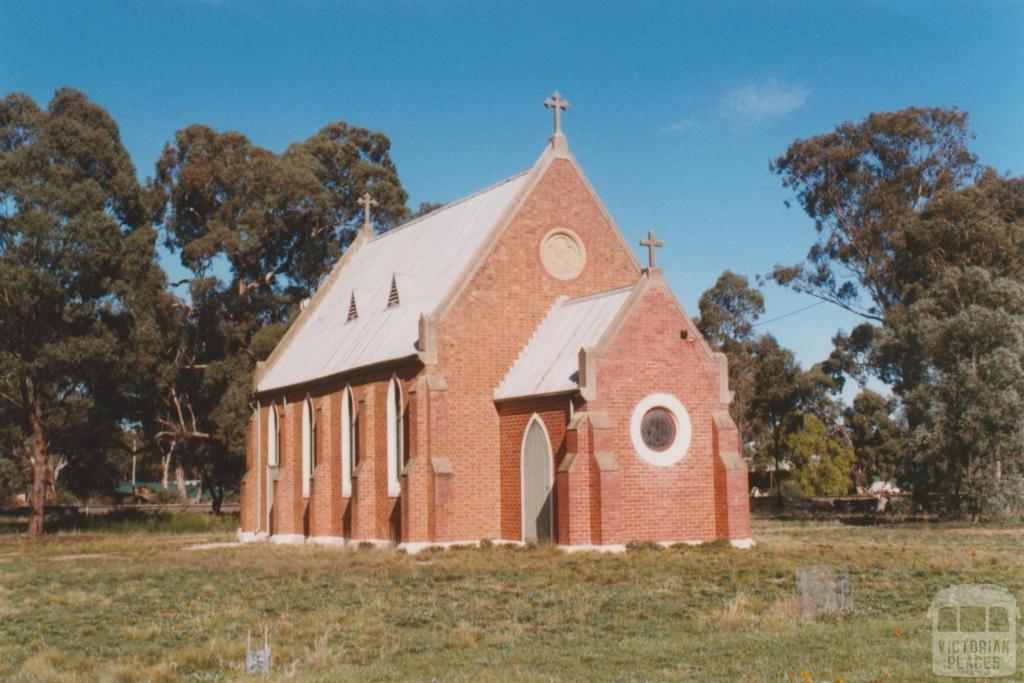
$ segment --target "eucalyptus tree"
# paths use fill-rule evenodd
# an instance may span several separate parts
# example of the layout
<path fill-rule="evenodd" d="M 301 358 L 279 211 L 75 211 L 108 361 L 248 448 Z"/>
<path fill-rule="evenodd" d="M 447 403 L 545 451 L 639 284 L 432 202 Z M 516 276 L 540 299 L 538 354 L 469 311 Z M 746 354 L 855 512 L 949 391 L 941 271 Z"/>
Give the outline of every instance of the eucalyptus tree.
<path fill-rule="evenodd" d="M 699 317 L 695 324 L 711 346 L 726 354 L 729 364 L 729 380 L 734 396 L 731 412 L 742 437 L 744 454 L 749 460 L 754 458 L 754 445 L 760 441 L 763 424 L 753 413 L 755 356 L 758 345 L 754 332 L 754 324 L 764 312 L 764 300 L 761 292 L 750 286 L 747 278 L 727 270 L 721 274 L 714 285 L 703 293 L 699 300 Z"/>
<path fill-rule="evenodd" d="M 853 474 L 854 486 L 867 488 L 875 480 L 906 482 L 906 468 L 902 467 L 906 450 L 906 435 L 899 413 L 898 400 L 894 397 L 887 397 L 869 389 L 864 389 L 854 399 L 851 405 L 845 409 L 844 423 L 849 432 L 856 458 Z"/>
<path fill-rule="evenodd" d="M 0 399 L 18 422 L 8 446 L 19 458 L 31 477 L 29 535 L 42 534 L 46 492 L 61 469 L 78 470 L 83 481 L 104 471 L 89 464 L 119 441 L 124 425 L 140 419 L 150 386 L 146 376 L 158 360 L 149 351 L 160 336 L 160 311 L 168 304 L 163 273 L 155 261 L 155 235 L 149 219 L 145 195 L 112 117 L 78 91 L 60 88 L 43 111 L 25 94 L 10 94 L 0 100 Z"/>
<path fill-rule="evenodd" d="M 808 456 L 801 459 L 800 455 L 816 444 L 822 445 L 822 452 L 846 454 L 850 447 L 841 422 L 838 405 L 831 396 L 837 389 L 836 380 L 817 365 L 805 371 L 798 364 L 792 351 L 781 346 L 772 335 L 756 335 L 757 321 L 764 312 L 763 294 L 750 286 L 747 277 L 726 270 L 700 298 L 698 327 L 709 344 L 728 355 L 730 383 L 734 398 L 730 411 L 739 428 L 743 444 L 743 455 L 756 467 L 772 467 L 776 472 L 786 463 L 795 467 L 808 492 L 822 492 L 844 487 L 836 477 L 821 477 L 823 470 Z M 828 471 L 849 473 L 847 468 L 840 467 Z"/>
<path fill-rule="evenodd" d="M 967 144 L 972 137 L 965 111 L 931 108 L 911 108 L 897 112 L 872 114 L 860 123 L 843 123 L 832 132 L 796 141 L 771 166 L 813 222 L 818 236 L 803 263 L 774 268 L 775 281 L 850 310 L 865 320 L 848 333 L 837 334 L 830 368 L 864 380 L 871 373 L 890 385 L 903 403 L 908 439 L 900 470 L 922 502 L 938 497 L 951 509 L 1007 508 L 1023 496 L 1013 477 L 1017 435 L 1006 415 L 1021 412 L 1024 399 L 1013 380 L 1020 347 L 1016 335 L 1020 314 L 1010 290 L 1024 278 L 1024 179 L 1000 175 L 982 166 Z M 992 357 L 1005 360 L 1006 375 L 993 372 Z M 988 424 L 990 438 L 976 439 L 980 424 Z M 1001 319 L 1000 335 L 987 323 L 994 317 Z M 974 420 L 952 418 L 957 409 Z M 958 332 L 956 341 L 944 336 L 951 330 Z M 976 398 L 968 405 L 965 390 Z M 971 447 L 985 443 L 984 452 Z"/>
<path fill-rule="evenodd" d="M 150 186 L 154 199 L 154 220 L 160 225 L 166 246 L 177 253 L 192 276 L 176 284 L 188 286 L 183 302 L 188 334 L 169 352 L 182 371 L 167 383 L 157 434 L 166 445 L 177 444 L 183 460 L 214 493 L 216 507 L 241 475 L 247 422 L 251 413 L 251 378 L 256 363 L 266 358 L 297 312 L 358 232 L 360 220 L 359 197 L 368 192 L 379 202 L 374 218 L 377 230 L 385 230 L 408 217 L 407 199 L 390 156 L 390 142 L 385 135 L 339 122 L 329 124 L 305 141 L 292 144 L 281 155 L 260 147 L 238 132 L 218 132 L 201 125 L 191 125 L 177 132 L 160 156 Z"/>

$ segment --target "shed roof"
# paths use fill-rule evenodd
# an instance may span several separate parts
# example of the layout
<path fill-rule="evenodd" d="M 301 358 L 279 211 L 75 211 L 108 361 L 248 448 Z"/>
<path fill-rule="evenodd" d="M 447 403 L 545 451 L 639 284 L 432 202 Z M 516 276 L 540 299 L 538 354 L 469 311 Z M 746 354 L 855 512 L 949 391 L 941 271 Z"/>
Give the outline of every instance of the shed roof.
<path fill-rule="evenodd" d="M 432 313 L 458 280 L 507 209 L 526 185 L 529 174 L 525 172 L 375 237 L 355 249 L 348 261 L 338 266 L 341 271 L 324 282 L 325 291 L 313 300 L 298 330 L 268 367 L 256 388 L 262 392 L 305 383 L 369 365 L 415 355 L 420 315 Z M 400 304 L 391 308 L 387 305 L 393 276 L 397 284 Z M 353 294 L 359 315 L 353 320 L 346 320 Z"/>
<path fill-rule="evenodd" d="M 574 391 L 578 388 L 578 354 L 581 348 L 596 345 L 628 298 L 635 285 L 625 287 L 572 299 L 565 297 L 558 298 L 494 393 L 496 400 Z"/>

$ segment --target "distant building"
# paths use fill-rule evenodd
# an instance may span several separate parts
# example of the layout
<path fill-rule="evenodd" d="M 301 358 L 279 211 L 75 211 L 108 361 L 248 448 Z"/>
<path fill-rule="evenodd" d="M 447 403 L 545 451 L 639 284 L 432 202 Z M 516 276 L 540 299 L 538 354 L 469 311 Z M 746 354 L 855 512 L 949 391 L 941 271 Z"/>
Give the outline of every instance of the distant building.
<path fill-rule="evenodd" d="M 240 537 L 244 540 L 399 543 L 413 550 L 429 545 L 485 539 L 516 541 L 548 540 L 567 547 L 619 546 L 632 541 L 689 542 L 726 538 L 745 545 L 750 537 L 747 472 L 732 419 L 725 356 L 710 350 L 655 266 L 653 233 L 644 241 L 650 265 L 642 268 L 569 151 L 557 118 L 566 103 L 555 96 L 556 131 L 533 168 L 376 237 L 370 226 L 371 197 L 364 198 L 366 225 L 255 377 L 258 408 L 252 419 L 242 497 Z"/>

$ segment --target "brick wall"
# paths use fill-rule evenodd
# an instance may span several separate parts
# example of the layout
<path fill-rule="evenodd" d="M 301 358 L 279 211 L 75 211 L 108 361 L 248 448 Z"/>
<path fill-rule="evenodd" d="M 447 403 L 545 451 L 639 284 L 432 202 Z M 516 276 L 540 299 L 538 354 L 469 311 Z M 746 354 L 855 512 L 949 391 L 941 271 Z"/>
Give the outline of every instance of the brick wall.
<path fill-rule="evenodd" d="M 682 340 L 680 332 L 687 329 L 690 340 L 698 338 L 695 326 L 680 313 L 663 283 L 654 280 L 603 354 L 597 360 L 597 398 L 587 404 L 587 410 L 603 410 L 613 423 L 603 443 L 595 444 L 595 451 L 608 450 L 616 456 L 619 468 L 618 481 L 620 504 L 618 524 L 621 541 L 660 541 L 709 540 L 717 537 L 721 514 L 750 517 L 739 504 L 720 506 L 716 490 L 746 499 L 744 469 L 741 477 L 733 476 L 729 486 L 721 476 L 716 483 L 716 463 L 712 414 L 728 409 L 721 402 L 717 362 L 696 341 Z M 635 451 L 630 434 L 630 422 L 634 406 L 647 395 L 656 392 L 672 394 L 684 404 L 692 424 L 692 440 L 686 456 L 673 466 L 661 467 L 648 463 Z M 749 528 L 749 520 L 730 519 L 725 526 L 735 525 L 735 532 Z"/>
<path fill-rule="evenodd" d="M 502 493 L 500 425 L 492 393 L 559 294 L 577 296 L 632 284 L 639 274 L 635 263 L 570 162 L 556 158 L 513 219 L 509 227 L 472 279 L 458 301 L 438 327 L 439 359 L 436 371 L 448 381 L 448 446 L 453 468 L 452 483 L 453 537 L 467 539 L 504 536 L 514 515 L 498 502 L 507 499 Z M 575 280 L 563 281 L 549 276 L 539 261 L 539 246 L 544 234 L 557 227 L 569 227 L 583 239 L 587 254 L 586 266 Z"/>
<path fill-rule="evenodd" d="M 258 526 L 257 510 L 258 498 L 261 494 L 258 488 L 260 474 L 255 466 L 258 460 L 257 447 L 257 417 L 255 413 L 250 419 L 247 431 L 245 462 L 246 473 L 242 480 L 240 488 L 240 527 L 242 531 L 249 532 L 257 531 Z"/>
<path fill-rule="evenodd" d="M 409 388 L 420 370 L 419 364 L 408 363 L 400 367 L 361 373 L 342 380 L 331 380 L 306 389 L 295 390 L 261 398 L 259 448 L 253 428 L 247 453 L 247 472 L 242 503 L 243 531 L 255 526 L 257 504 L 264 518 L 266 514 L 266 470 L 269 445 L 266 432 L 271 400 L 276 405 L 279 417 L 279 472 L 274 492 L 273 533 L 336 537 L 350 535 L 357 539 L 385 539 L 394 536 L 396 500 L 387 496 L 385 403 L 388 383 L 396 373 L 403 387 L 404 408 L 408 410 Z M 352 499 L 343 498 L 341 487 L 341 400 L 345 385 L 351 386 L 357 413 L 358 448 L 360 476 L 354 478 Z M 307 395 L 311 398 L 317 416 L 316 461 L 309 499 L 302 497 L 301 435 L 303 403 Z M 416 437 L 408 435 L 407 442 L 415 449 Z M 257 467 L 262 469 L 257 490 Z M 265 531 L 265 521 L 259 525 Z"/>
<path fill-rule="evenodd" d="M 508 540 L 522 540 L 522 499 L 522 445 L 527 427 L 534 413 L 539 416 L 547 430 L 553 457 L 552 471 L 556 472 L 566 452 L 566 428 L 569 418 L 569 395 L 503 403 L 498 407 L 500 427 L 500 538 Z M 557 539 L 557 517 L 556 513 L 554 534 Z"/>

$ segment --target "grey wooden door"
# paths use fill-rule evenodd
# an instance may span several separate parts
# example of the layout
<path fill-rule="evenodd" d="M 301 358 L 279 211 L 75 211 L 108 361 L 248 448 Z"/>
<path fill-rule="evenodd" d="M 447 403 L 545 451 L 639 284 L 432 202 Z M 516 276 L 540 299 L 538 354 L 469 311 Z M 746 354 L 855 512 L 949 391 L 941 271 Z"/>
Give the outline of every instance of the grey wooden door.
<path fill-rule="evenodd" d="M 552 536 L 552 482 L 551 478 L 552 456 L 546 432 L 537 420 L 531 420 L 523 443 L 522 462 L 522 493 L 524 541 L 550 540 Z"/>

